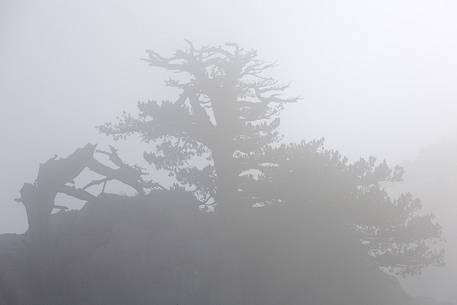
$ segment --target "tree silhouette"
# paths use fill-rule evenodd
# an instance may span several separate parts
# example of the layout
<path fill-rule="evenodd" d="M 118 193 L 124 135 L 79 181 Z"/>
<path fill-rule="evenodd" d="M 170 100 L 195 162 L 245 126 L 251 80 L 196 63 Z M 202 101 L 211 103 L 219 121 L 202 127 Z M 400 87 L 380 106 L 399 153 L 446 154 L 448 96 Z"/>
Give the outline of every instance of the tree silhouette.
<path fill-rule="evenodd" d="M 299 100 L 282 96 L 288 87 L 263 74 L 271 66 L 258 59 L 255 51 L 247 51 L 234 44 L 196 49 L 189 41 L 188 48 L 166 58 L 150 50 L 147 63 L 179 74 L 178 78 L 165 83 L 180 92 L 176 101 L 149 101 L 138 104 L 139 117 L 124 113 L 117 122 L 98 126 L 99 130 L 117 140 L 135 134 L 154 145 L 153 150 L 144 154 L 146 160 L 174 177 L 177 185 L 169 188 L 146 178 L 147 172 L 141 167 L 123 162 L 113 145 L 107 150 L 98 150 L 95 145 L 88 144 L 64 158 L 54 157 L 41 164 L 35 182 L 23 184 L 18 201 L 25 205 L 30 228 L 24 237 L 14 236 L 5 240 L 18 256 L 0 252 L 0 301 L 17 297 L 21 304 L 85 304 L 100 301 L 107 304 L 145 303 L 152 304 L 338 304 L 406 304 L 408 299 L 398 284 L 379 269 L 385 269 L 400 275 L 416 274 L 426 266 L 443 264 L 443 251 L 437 245 L 442 241 L 440 228 L 431 214 L 421 214 L 421 202 L 408 193 L 393 199 L 384 189 L 385 185 L 402 180 L 403 169 L 372 158 L 351 162 L 337 151 L 325 149 L 322 140 L 289 144 L 279 143 L 279 114 L 285 104 Z M 70 211 L 55 202 L 57 194 L 64 194 L 86 202 L 81 211 Z M 105 192 L 106 182 L 118 181 L 136 190 L 136 196 Z M 218 203 L 225 213 L 200 213 L 191 205 L 200 204 L 208 206 Z M 81 187 L 73 181 L 86 169 L 97 176 Z M 110 163 L 98 161 L 97 154 L 106 156 Z M 99 186 L 102 192 L 96 195 L 91 189 Z M 263 207 L 243 210 L 247 206 Z"/>
<path fill-rule="evenodd" d="M 379 163 L 373 158 L 352 163 L 335 151 L 324 149 L 322 140 L 305 143 L 279 145 L 279 114 L 285 104 L 298 101 L 298 98 L 284 98 L 282 92 L 288 88 L 272 78 L 264 77 L 264 72 L 272 66 L 259 60 L 255 51 L 247 51 L 234 44 L 228 44 L 223 47 L 204 47 L 197 49 L 189 42 L 188 49 L 176 51 L 172 57 L 164 57 L 152 51 L 148 51 L 149 57 L 145 60 L 152 66 L 184 74 L 179 80 L 168 80 L 166 84 L 181 91 L 177 101 L 151 101 L 137 104 L 141 114 L 137 118 L 126 113 L 115 123 L 108 123 L 98 127 L 100 131 L 117 139 L 125 138 L 133 134 L 139 134 L 145 142 L 155 143 L 155 150 L 144 155 L 145 159 L 160 169 L 166 169 L 181 185 L 192 189 L 201 202 L 209 205 L 216 202 L 225 208 L 254 205 L 259 206 L 282 203 L 298 207 L 304 211 L 308 205 L 317 205 L 330 210 L 341 222 L 341 229 L 351 231 L 354 239 L 360 241 L 367 254 L 374 258 L 379 266 L 403 275 L 418 273 L 425 266 L 443 264 L 443 251 L 433 245 L 441 241 L 441 227 L 434 222 L 433 215 L 420 215 L 421 203 L 409 194 L 404 194 L 396 199 L 391 198 L 383 188 L 384 184 L 401 180 L 403 171 L 401 167 L 390 168 L 386 162 Z M 243 230 L 249 230 L 252 221 L 247 218 L 246 223 L 238 222 L 239 231 L 231 242 L 235 245 Z"/>
<path fill-rule="evenodd" d="M 246 50 L 233 43 L 228 43 L 224 46 L 195 48 L 189 41 L 186 49 L 176 51 L 171 57 L 164 57 L 153 51 L 148 51 L 149 56 L 144 60 L 152 66 L 165 69 L 179 74 L 179 78 L 167 80 L 166 85 L 180 91 L 179 97 L 174 101 L 156 101 L 140 102 L 138 106 L 140 113 L 138 118 L 126 113 L 115 123 L 108 123 L 98 127 L 101 132 L 119 139 L 134 134 L 140 135 L 143 140 L 154 144 L 154 151 L 144 154 L 145 159 L 160 169 L 165 169 L 183 186 L 190 188 L 201 202 L 207 205 L 218 204 L 231 210 L 241 202 L 242 194 L 245 190 L 239 179 L 240 174 L 253 168 L 252 156 L 280 139 L 277 129 L 279 125 L 279 113 L 283 108 L 284 104 L 298 101 L 298 98 L 286 98 L 281 94 L 289 87 L 268 76 L 263 73 L 273 66 L 258 59 L 256 51 Z"/>
<path fill-rule="evenodd" d="M 307 205 L 318 205 L 339 217 L 343 229 L 352 231 L 354 238 L 360 241 L 363 248 L 382 269 L 404 276 L 418 274 L 424 267 L 432 265 L 441 266 L 444 262 L 444 253 L 441 227 L 435 220 L 434 215 L 421 213 L 422 206 L 420 200 L 408 193 L 402 194 L 397 198 L 392 198 L 384 189 L 384 185 L 402 181 L 403 169 L 399 167 L 390 168 L 385 161 L 380 163 L 374 158 L 362 159 L 352 163 L 337 151 L 324 149 L 323 140 L 311 141 L 268 148 L 256 156 L 256 162 L 269 165 L 263 167 L 257 180 L 247 179 L 244 182 L 258 202 L 265 204 L 273 202 L 286 202 L 293 208 L 304 211 Z M 322 228 L 325 229 L 325 218 Z"/>
<path fill-rule="evenodd" d="M 20 191 L 20 198 L 15 199 L 15 201 L 22 203 L 26 210 L 29 228 L 29 233 L 32 240 L 41 243 L 46 236 L 48 227 L 49 218 L 53 209 L 66 210 L 67 207 L 55 204 L 57 194 L 64 194 L 78 199 L 84 201 L 93 201 L 98 198 L 87 190 L 95 185 L 103 185 L 102 192 L 103 194 L 107 182 L 114 180 L 118 181 L 133 188 L 140 195 L 145 195 L 147 191 L 156 190 L 164 190 L 164 187 L 157 183 L 143 178 L 146 173 L 142 168 L 134 165 L 132 166 L 122 161 L 114 147 L 110 145 L 110 151 L 96 150 L 96 146 L 89 143 L 77 149 L 67 157 L 63 158 L 58 158 L 55 156 L 40 165 L 36 180 L 32 183 L 25 183 Z M 85 168 L 96 174 L 103 176 L 103 178 L 94 180 L 90 182 L 82 188 L 77 188 L 74 184 L 74 179 L 78 177 Z M 95 153 L 107 155 L 114 167 L 108 166 L 97 160 L 94 156 Z"/>

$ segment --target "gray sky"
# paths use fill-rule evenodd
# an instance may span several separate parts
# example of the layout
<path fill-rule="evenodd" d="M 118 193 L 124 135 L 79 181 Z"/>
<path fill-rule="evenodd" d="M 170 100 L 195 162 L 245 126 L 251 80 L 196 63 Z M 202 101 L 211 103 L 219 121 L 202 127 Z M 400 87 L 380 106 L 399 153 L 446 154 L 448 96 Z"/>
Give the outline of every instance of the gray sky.
<path fill-rule="evenodd" d="M 149 98 L 166 98 L 170 95 L 161 84 L 162 75 L 139 60 L 147 47 L 166 54 L 185 45 L 183 38 L 191 39 L 196 44 L 220 44 L 230 40 L 248 48 L 256 48 L 264 59 L 278 62 L 279 66 L 273 73 L 283 81 L 293 81 L 292 93 L 299 93 L 304 99 L 303 103 L 290 107 L 283 117 L 283 132 L 292 140 L 326 137 L 328 145 L 352 157 L 373 155 L 396 162 L 415 157 L 420 148 L 457 131 L 457 41 L 456 2 L 438 0 L 330 1 L 318 0 L 248 1 L 244 0 L 142 1 L 18 1 L 0 0 L 0 100 L 2 108 L 0 126 L 2 131 L 0 157 L 0 232 L 22 232 L 25 228 L 25 216 L 22 207 L 12 201 L 23 183 L 34 179 L 39 163 L 56 154 L 64 155 L 89 141 L 102 141 L 94 129 L 95 125 L 111 120 L 123 110 L 134 110 L 137 101 Z"/>
<path fill-rule="evenodd" d="M 0 0 L 0 100 L 1 104 L 0 197 L 0 232 L 23 232 L 26 227 L 25 216 L 22 206 L 13 201 L 23 183 L 34 180 L 39 163 L 56 154 L 65 155 L 89 141 L 101 143 L 108 140 L 96 134 L 94 126 L 112 120 L 123 110 L 134 111 L 137 100 L 166 98 L 171 95 L 162 85 L 163 74 L 150 68 L 139 60 L 147 47 L 166 54 L 184 46 L 184 38 L 190 39 L 196 44 L 220 44 L 231 40 L 245 47 L 258 49 L 261 56 L 280 65 L 273 74 L 283 81 L 293 81 L 291 93 L 303 96 L 303 103 L 292 106 L 283 115 L 283 131 L 289 140 L 310 139 L 324 136 L 329 146 L 337 148 L 352 158 L 371 155 L 397 162 L 414 159 L 421 148 L 442 138 L 457 133 L 457 24 L 455 20 L 457 2 L 440 0 L 391 0 L 377 1 L 353 0 L 339 1 L 312 0 L 252 1 L 247 0 L 137 1 L 95 1 L 91 0 L 63 1 L 42 0 L 38 1 Z M 143 153 L 132 146 L 123 148 L 133 155 Z"/>

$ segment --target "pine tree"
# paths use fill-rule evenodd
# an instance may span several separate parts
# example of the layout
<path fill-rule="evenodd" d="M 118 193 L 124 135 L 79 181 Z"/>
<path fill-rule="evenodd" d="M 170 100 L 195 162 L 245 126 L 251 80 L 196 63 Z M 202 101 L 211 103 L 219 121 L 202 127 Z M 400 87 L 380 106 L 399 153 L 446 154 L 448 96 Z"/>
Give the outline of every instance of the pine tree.
<path fill-rule="evenodd" d="M 340 223 L 341 231 L 348 231 L 358 241 L 363 252 L 371 257 L 380 268 L 389 272 L 404 276 L 419 274 L 426 266 L 442 266 L 444 262 L 444 249 L 442 231 L 433 214 L 423 212 L 421 201 L 409 193 L 400 194 L 397 198 L 391 196 L 384 188 L 401 181 L 404 173 L 400 166 L 390 167 L 386 161 L 378 162 L 374 157 L 351 162 L 337 151 L 325 149 L 321 139 L 310 142 L 303 142 L 296 144 L 284 144 L 264 150 L 256 156 L 256 163 L 269 165 L 262 168 L 262 173 L 257 180 L 244 180 L 246 187 L 250 189 L 252 197 L 257 198 L 258 203 L 284 203 L 296 214 L 303 215 L 309 213 L 311 206 L 327 212 L 328 217 L 322 219 L 322 227 L 316 227 L 316 231 L 325 230 L 331 219 Z"/>
<path fill-rule="evenodd" d="M 240 205 L 244 189 L 240 182 L 240 175 L 256 166 L 250 157 L 279 141 L 279 113 L 287 103 L 297 102 L 300 98 L 285 98 L 282 93 L 289 87 L 265 75 L 265 71 L 274 66 L 259 59 L 256 51 L 243 49 L 236 44 L 228 43 L 223 46 L 197 48 L 189 41 L 188 48 L 176 51 L 171 57 L 165 57 L 151 50 L 147 51 L 148 57 L 144 59 L 150 66 L 165 69 L 179 74 L 177 78 L 166 81 L 166 85 L 179 90 L 179 97 L 173 101 L 166 100 L 160 101 L 153 100 L 138 103 L 139 117 L 124 113 L 116 123 L 108 123 L 98 128 L 102 133 L 112 136 L 116 140 L 135 134 L 140 135 L 143 141 L 154 144 L 153 150 L 144 154 L 145 159 L 160 169 L 166 170 L 174 177 L 181 187 L 186 187 L 192 190 L 200 201 L 208 206 L 216 203 L 222 207 L 231 210 Z"/>

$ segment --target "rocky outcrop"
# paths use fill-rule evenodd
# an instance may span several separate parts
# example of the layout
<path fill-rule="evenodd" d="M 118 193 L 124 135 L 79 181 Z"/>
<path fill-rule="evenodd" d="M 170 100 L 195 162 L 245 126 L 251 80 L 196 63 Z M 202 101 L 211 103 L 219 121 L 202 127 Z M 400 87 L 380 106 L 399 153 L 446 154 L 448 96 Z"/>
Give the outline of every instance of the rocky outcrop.
<path fill-rule="evenodd" d="M 357 243 L 329 212 L 317 207 L 278 206 L 251 210 L 243 216 L 230 222 L 232 230 L 226 227 L 218 214 L 199 211 L 184 192 L 155 191 L 145 196 L 128 197 L 109 194 L 100 195 L 95 202 L 88 202 L 80 211 L 62 211 L 51 216 L 46 247 L 46 259 L 38 262 L 39 266 L 31 266 L 30 250 L 26 235 L 4 235 L 0 237 L 0 304 L 48 305 L 55 304 L 195 304 L 254 304 L 373 305 L 409 305 L 410 299 L 402 290 L 396 280 L 380 271 L 358 247 Z M 317 227 L 326 228 L 316 232 Z"/>
<path fill-rule="evenodd" d="M 158 184 L 143 180 L 141 168 L 128 165 L 121 161 L 113 147 L 110 152 L 98 151 L 107 155 L 115 167 L 109 167 L 92 158 L 96 147 L 90 144 L 63 159 L 54 158 L 43 164 L 34 183 L 26 184 L 18 200 L 26 206 L 30 223 L 29 229 L 25 235 L 0 235 L 0 305 L 126 305 L 175 304 L 198 305 L 294 305 L 299 304 L 322 305 L 408 305 L 412 302 L 395 279 L 380 270 L 362 246 L 358 236 L 332 207 L 322 204 L 291 202 L 258 208 L 248 208 L 230 217 L 219 211 L 211 212 L 198 210 L 199 202 L 191 193 L 176 187 L 166 190 Z M 77 210 L 55 209 L 54 199 L 57 193 L 63 193 L 86 201 L 84 208 Z M 132 187 L 138 193 L 131 197 L 105 193 L 105 183 L 111 180 L 116 180 Z M 70 183 L 85 167 L 104 176 L 80 188 Z M 89 187 L 103 184 L 102 191 L 98 196 L 88 192 Z"/>

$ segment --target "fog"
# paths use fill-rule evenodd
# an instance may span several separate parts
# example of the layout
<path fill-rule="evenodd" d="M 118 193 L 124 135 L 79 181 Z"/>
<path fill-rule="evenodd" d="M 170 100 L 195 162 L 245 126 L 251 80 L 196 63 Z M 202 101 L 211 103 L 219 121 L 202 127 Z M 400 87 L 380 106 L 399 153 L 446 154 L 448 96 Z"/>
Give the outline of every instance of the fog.
<path fill-rule="evenodd" d="M 125 111 L 135 113 L 137 101 L 168 98 L 176 93 L 162 85 L 171 74 L 150 67 L 140 59 L 146 57 L 145 49 L 152 49 L 162 54 L 170 54 L 177 49 L 185 47 L 187 38 L 197 46 L 235 42 L 247 49 L 256 49 L 262 58 L 277 63 L 272 74 L 283 82 L 291 81 L 290 94 L 301 96 L 302 102 L 287 106 L 281 116 L 281 129 L 286 141 L 310 140 L 325 137 L 325 147 L 337 149 L 352 160 L 373 155 L 392 164 L 409 164 L 419 158 L 422 150 L 438 142 L 457 138 L 457 41 L 456 2 L 439 0 L 333 1 L 271 1 L 215 1 L 205 0 L 183 1 L 19 1 L 0 0 L 0 99 L 2 108 L 0 126 L 2 130 L 0 160 L 0 233 L 23 233 L 28 228 L 24 207 L 16 202 L 22 183 L 34 180 L 40 163 L 55 155 L 65 156 L 86 143 L 111 143 L 109 138 L 101 135 L 94 127 L 111 121 Z M 457 303 L 451 284 L 446 290 L 428 289 L 430 279 L 425 276 L 406 283 L 407 291 Z M 456 211 L 452 207 L 428 201 L 425 208 L 440 217 Z M 122 143 L 123 154 L 135 158 L 141 158 L 143 151 L 133 144 Z M 445 259 L 452 264 L 457 258 L 449 256 Z M 451 194 L 444 194 L 446 198 L 456 198 Z"/>

